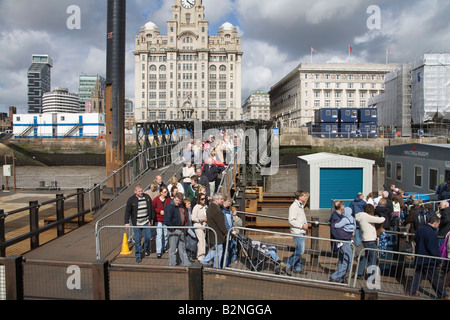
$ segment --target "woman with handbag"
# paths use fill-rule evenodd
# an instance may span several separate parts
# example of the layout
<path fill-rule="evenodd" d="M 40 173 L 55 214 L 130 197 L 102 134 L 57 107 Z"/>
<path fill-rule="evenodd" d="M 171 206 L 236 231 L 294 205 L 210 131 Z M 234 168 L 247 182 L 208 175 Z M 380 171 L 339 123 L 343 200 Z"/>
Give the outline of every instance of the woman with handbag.
<path fill-rule="evenodd" d="M 207 222 L 206 209 L 207 211 L 206 198 L 206 194 L 202 193 L 199 193 L 196 204 L 193 209 L 191 218 L 194 227 L 198 242 L 197 243 L 197 259 L 200 261 L 205 257 L 206 253 L 206 236 L 205 229 L 200 229 L 201 227 L 205 227 Z"/>

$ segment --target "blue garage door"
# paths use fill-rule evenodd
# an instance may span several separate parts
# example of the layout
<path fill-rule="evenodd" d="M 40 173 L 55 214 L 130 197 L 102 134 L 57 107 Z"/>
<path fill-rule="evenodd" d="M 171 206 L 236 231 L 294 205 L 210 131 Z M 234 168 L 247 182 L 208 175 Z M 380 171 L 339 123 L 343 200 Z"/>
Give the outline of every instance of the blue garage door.
<path fill-rule="evenodd" d="M 338 168 L 328 169 L 324 168 L 320 170 L 320 209 L 329 209 L 331 206 L 331 199 L 355 199 L 358 192 L 362 192 L 363 182 L 363 169 L 361 168 L 350 169 L 344 168 Z M 350 201 L 346 201 L 347 207 L 350 203 Z"/>

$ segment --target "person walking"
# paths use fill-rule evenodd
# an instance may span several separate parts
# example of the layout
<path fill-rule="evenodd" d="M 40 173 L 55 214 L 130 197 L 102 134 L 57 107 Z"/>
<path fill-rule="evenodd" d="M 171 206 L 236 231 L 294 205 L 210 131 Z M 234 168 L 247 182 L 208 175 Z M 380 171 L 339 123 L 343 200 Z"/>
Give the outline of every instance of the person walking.
<path fill-rule="evenodd" d="M 209 157 L 203 166 L 202 171 L 202 176 L 203 174 L 207 177 L 209 185 L 209 196 L 211 196 L 215 193 L 216 183 L 216 179 L 219 173 L 219 170 L 217 166 L 213 162 L 213 158 Z"/>
<path fill-rule="evenodd" d="M 302 190 L 298 190 L 294 195 L 295 196 L 295 200 L 291 205 L 289 209 L 289 216 L 290 230 L 292 235 L 294 235 L 295 249 L 294 253 L 289 257 L 286 263 L 286 272 L 288 275 L 292 275 L 292 271 L 299 274 L 305 275 L 308 273 L 302 269 L 302 255 L 305 249 L 305 240 L 304 236 L 308 229 L 308 225 L 304 211 L 304 207 L 308 199 L 308 194 Z"/>
<path fill-rule="evenodd" d="M 150 238 L 151 234 L 149 228 L 145 228 L 152 225 L 155 217 L 155 212 L 150 195 L 144 194 L 142 186 L 138 184 L 134 189 L 134 195 L 129 198 L 126 205 L 124 220 L 125 226 L 128 227 L 131 225 L 135 227 L 134 230 L 135 252 L 136 260 L 139 264 L 142 260 L 142 255 L 143 255 L 141 242 L 143 234 L 144 238 L 144 254 L 149 257 L 150 253 Z"/>
<path fill-rule="evenodd" d="M 169 247 L 169 260 L 171 266 L 177 266 L 177 252 L 179 256 L 183 267 L 191 266 L 187 255 L 185 243 L 185 230 L 176 227 L 186 226 L 187 220 L 186 214 L 182 204 L 184 197 L 182 193 L 176 193 L 173 199 L 170 204 L 165 207 L 164 214 L 164 224 L 168 226 L 173 228 L 168 229 Z"/>
<path fill-rule="evenodd" d="M 168 241 L 168 237 L 167 228 L 160 228 L 162 227 L 166 227 L 164 223 L 164 211 L 166 206 L 170 204 L 171 198 L 167 196 L 168 194 L 168 188 L 164 186 L 160 188 L 160 195 L 153 199 L 153 204 L 156 215 L 155 224 L 158 228 L 156 230 L 156 248 L 157 258 L 161 258 L 163 253 L 166 251 Z"/>
<path fill-rule="evenodd" d="M 213 196 L 213 200 L 208 207 L 207 212 L 206 210 L 207 215 L 208 227 L 212 228 L 215 232 L 217 236 L 217 241 L 216 243 L 215 235 L 210 233 L 210 250 L 208 253 L 200 262 L 204 265 L 208 265 L 211 260 L 214 260 L 213 268 L 222 268 L 223 249 L 223 245 L 226 240 L 227 232 L 224 216 L 220 207 L 223 203 L 223 195 L 216 193 Z M 217 253 L 217 260 L 216 257 L 216 251 Z"/>
<path fill-rule="evenodd" d="M 440 222 L 440 218 L 437 216 L 432 216 L 426 225 L 419 227 L 415 233 L 415 240 L 416 244 L 415 251 L 417 255 L 415 261 L 416 266 L 414 275 L 411 283 L 406 293 L 410 295 L 418 295 L 417 291 L 420 285 L 423 276 L 425 276 L 432 286 L 435 291 L 438 298 L 446 300 L 450 300 L 450 296 L 446 293 L 443 280 L 439 271 L 439 267 L 442 260 L 440 260 L 441 256 L 439 249 L 439 244 L 437 232 Z M 438 259 L 431 258 L 436 256 Z"/>
<path fill-rule="evenodd" d="M 194 207 L 192 213 L 192 220 L 198 242 L 197 243 L 197 259 L 200 261 L 205 257 L 206 253 L 206 236 L 205 229 L 201 229 L 202 227 L 206 227 L 207 220 L 207 216 L 206 212 L 207 208 L 206 201 L 206 195 L 200 194 L 197 198 L 197 203 Z"/>
<path fill-rule="evenodd" d="M 356 214 L 356 221 L 360 224 L 362 242 L 364 249 L 377 249 L 377 232 L 375 224 L 381 224 L 385 222 L 385 217 L 380 217 L 374 216 L 375 209 L 371 204 L 366 204 L 364 211 Z M 360 261 L 359 266 L 357 271 L 357 275 L 358 279 L 362 279 L 365 268 L 367 263 L 371 266 L 376 266 L 377 263 L 376 252 L 372 250 L 366 250 L 365 255 Z"/>
<path fill-rule="evenodd" d="M 340 201 L 339 207 L 336 211 L 338 215 L 332 215 L 330 222 L 331 231 L 334 238 L 343 241 L 338 243 L 337 246 L 339 250 L 337 270 L 330 276 L 330 281 L 342 283 L 345 281 L 345 276 L 350 268 L 353 260 L 353 255 L 350 243 L 349 242 L 352 238 L 356 229 L 356 221 L 352 214 L 352 210 L 348 207 L 343 207 L 344 203 Z"/>

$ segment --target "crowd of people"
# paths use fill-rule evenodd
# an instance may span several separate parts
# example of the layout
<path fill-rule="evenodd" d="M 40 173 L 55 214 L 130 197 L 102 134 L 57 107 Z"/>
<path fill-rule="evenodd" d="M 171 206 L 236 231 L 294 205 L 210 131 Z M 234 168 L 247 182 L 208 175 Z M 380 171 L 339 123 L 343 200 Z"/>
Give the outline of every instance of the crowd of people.
<path fill-rule="evenodd" d="M 217 193 L 219 173 L 226 167 L 224 155 L 227 151 L 225 133 L 220 139 L 223 143 L 214 145 L 214 136 L 200 147 L 202 151 L 209 150 L 207 159 L 198 169 L 194 163 L 197 144 L 190 144 L 183 155 L 184 164 L 180 180 L 172 176 L 169 185 L 165 185 L 161 176 L 157 176 L 146 192 L 140 185 L 135 186 L 134 194 L 127 202 L 125 213 L 125 226 L 133 225 L 136 261 L 141 262 L 143 257 L 150 255 L 150 239 L 156 240 L 156 255 L 158 259 L 168 252 L 170 265 L 189 266 L 193 261 L 219 268 L 223 265 L 223 257 L 227 256 L 226 266 L 237 260 L 237 245 L 235 239 L 228 243 L 229 252 L 226 256 L 224 252 L 228 232 L 235 226 L 243 226 L 242 221 L 237 215 L 230 198 Z M 409 236 L 408 241 L 415 246 L 415 253 L 428 256 L 450 258 L 450 179 L 437 187 L 436 198 L 440 200 L 438 208 L 433 204 L 425 203 L 414 195 L 406 196 L 404 192 L 393 185 L 384 191 L 370 193 L 366 196 L 359 192 L 347 208 L 342 201 L 337 201 L 330 219 L 330 238 L 338 241 L 333 241 L 333 250 L 339 251 L 337 268 L 328 281 L 342 283 L 353 263 L 350 241 L 357 247 L 368 248 L 361 260 L 357 272 L 358 279 L 368 278 L 377 271 L 371 266 L 377 266 L 377 254 L 375 249 L 386 249 L 389 234 L 385 231 L 398 231 L 404 226 Z M 294 273 L 307 274 L 302 265 L 302 255 L 305 250 L 305 235 L 308 229 L 304 208 L 309 196 L 307 192 L 300 190 L 295 193 L 295 200 L 289 208 L 289 220 L 291 232 L 294 236 L 295 250 L 283 265 L 288 275 Z M 447 299 L 441 273 L 435 271 L 440 266 L 431 259 L 419 259 L 413 280 L 406 290 L 408 294 L 416 295 L 421 278 L 427 277 L 439 297 Z M 153 225 L 157 228 L 138 228 Z M 214 230 L 215 235 L 211 234 L 210 229 Z M 145 240 L 141 246 L 141 237 Z"/>
<path fill-rule="evenodd" d="M 134 195 L 128 199 L 125 211 L 125 226 L 133 226 L 136 262 L 140 263 L 145 256 L 149 256 L 151 252 L 150 240 L 156 240 L 156 256 L 159 260 L 165 254 L 169 254 L 169 262 L 171 266 L 179 265 L 188 266 L 196 260 L 204 265 L 208 265 L 212 262 L 214 267 L 221 267 L 224 254 L 225 241 L 229 230 L 235 226 L 242 226 L 242 220 L 237 216 L 236 208 L 231 206 L 232 202 L 230 197 L 217 193 L 220 173 L 226 168 L 225 155 L 230 150 L 228 145 L 230 140 L 224 129 L 217 141 L 214 136 L 202 143 L 190 144 L 183 153 L 183 167 L 180 180 L 175 177 L 171 177 L 168 185 L 164 184 L 162 176 L 157 176 L 145 193 L 142 185 L 136 185 L 134 189 Z M 228 244 L 230 249 L 227 264 L 236 260 L 237 243 L 233 240 Z M 198 169 L 194 163 L 196 153 L 202 150 L 202 156 L 207 155 L 206 161 Z M 217 234 L 217 242 L 214 234 L 209 233 L 210 228 Z M 156 228 L 147 228 L 154 225 Z M 142 236 L 144 240 L 142 245 Z"/>
<path fill-rule="evenodd" d="M 408 240 L 415 249 L 415 254 L 428 256 L 436 258 L 416 258 L 416 266 L 415 273 L 411 282 L 406 289 L 406 293 L 412 295 L 418 295 L 417 291 L 422 277 L 426 277 L 430 282 L 438 297 L 445 299 L 450 299 L 445 290 L 444 278 L 450 269 L 448 263 L 439 263 L 441 258 L 450 258 L 450 213 L 449 202 L 450 180 L 437 187 L 436 198 L 440 200 L 438 210 L 434 210 L 434 203 L 425 203 L 415 195 L 405 196 L 404 192 L 393 185 L 387 190 L 379 192 L 379 195 L 375 197 L 375 193 L 371 193 L 364 197 L 362 193 L 358 193 L 356 197 L 347 208 L 343 201 L 336 202 L 334 210 L 330 218 L 331 238 L 344 241 L 342 243 L 336 242 L 335 250 L 339 252 L 339 259 L 337 269 L 330 277 L 330 282 L 344 282 L 345 276 L 352 266 L 350 240 L 357 247 L 369 248 L 360 261 L 359 267 L 356 271 L 358 279 L 368 278 L 376 272 L 377 260 L 377 249 L 386 250 L 388 235 L 385 231 L 399 231 L 399 226 L 404 226 L 409 235 Z"/>

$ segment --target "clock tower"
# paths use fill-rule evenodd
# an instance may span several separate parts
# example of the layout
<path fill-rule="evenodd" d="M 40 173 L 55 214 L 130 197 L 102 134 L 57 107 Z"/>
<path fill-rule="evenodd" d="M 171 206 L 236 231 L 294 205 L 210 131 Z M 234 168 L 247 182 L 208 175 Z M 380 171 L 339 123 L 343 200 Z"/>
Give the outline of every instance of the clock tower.
<path fill-rule="evenodd" d="M 141 28 L 140 33 L 135 40 L 135 116 L 136 122 L 149 122 L 159 120 L 207 120 L 212 121 L 241 120 L 241 63 L 242 59 L 241 44 L 241 39 L 237 34 L 236 28 L 228 22 L 223 24 L 219 29 L 218 36 L 209 36 L 209 24 L 205 16 L 205 8 L 202 0 L 175 0 L 172 10 L 172 15 L 167 22 L 167 36 L 161 35 L 158 27 L 152 22 L 147 23 Z"/>

